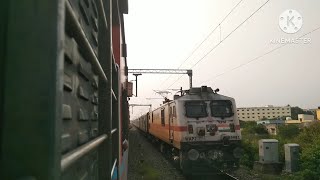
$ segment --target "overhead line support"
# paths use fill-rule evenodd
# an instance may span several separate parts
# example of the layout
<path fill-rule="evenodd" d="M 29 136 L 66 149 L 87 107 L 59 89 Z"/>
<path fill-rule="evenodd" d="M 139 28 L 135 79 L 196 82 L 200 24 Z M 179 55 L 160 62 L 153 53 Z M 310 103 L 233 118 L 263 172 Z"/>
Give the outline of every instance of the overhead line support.
<path fill-rule="evenodd" d="M 144 73 L 153 74 L 187 74 L 189 77 L 189 85 L 191 89 L 192 87 L 192 79 L 193 73 L 191 69 L 128 69 L 128 73 L 130 73 L 136 76 L 136 81 L 137 79 L 137 75 L 140 75 Z M 137 80 L 136 82 L 136 87 L 137 85 Z M 137 91 L 137 86 L 136 89 Z M 137 92 L 136 93 L 137 95 Z"/>

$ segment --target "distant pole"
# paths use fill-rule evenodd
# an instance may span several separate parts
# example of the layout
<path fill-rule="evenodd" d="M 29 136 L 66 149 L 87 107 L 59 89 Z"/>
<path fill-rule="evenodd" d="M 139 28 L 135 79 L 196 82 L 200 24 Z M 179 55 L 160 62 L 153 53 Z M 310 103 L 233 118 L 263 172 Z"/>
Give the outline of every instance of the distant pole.
<path fill-rule="evenodd" d="M 138 75 L 134 75 L 136 76 L 136 98 L 138 96 L 137 92 L 138 88 L 137 90 L 138 84 L 137 79 Z"/>
<path fill-rule="evenodd" d="M 140 73 L 137 73 L 133 74 L 136 78 L 135 82 L 136 80 L 136 98 L 138 96 L 137 92 L 138 88 L 138 83 L 137 79 L 139 75 L 143 75 Z"/>
<path fill-rule="evenodd" d="M 187 70 L 187 73 L 189 77 L 189 84 L 191 90 L 192 87 L 192 74 L 193 76 L 192 70 Z"/>

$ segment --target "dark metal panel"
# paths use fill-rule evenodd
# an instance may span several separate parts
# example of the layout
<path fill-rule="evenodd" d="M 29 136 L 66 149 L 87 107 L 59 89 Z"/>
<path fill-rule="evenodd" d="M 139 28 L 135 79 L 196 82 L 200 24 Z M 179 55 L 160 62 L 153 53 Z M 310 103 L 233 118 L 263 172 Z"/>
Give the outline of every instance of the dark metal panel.
<path fill-rule="evenodd" d="M 109 32 L 107 33 L 99 33 L 98 37 L 99 47 L 98 52 L 99 60 L 103 69 L 107 77 L 111 80 L 106 83 L 100 81 L 99 96 L 99 133 L 104 133 L 108 135 L 109 139 L 101 145 L 98 152 L 99 160 L 99 179 L 107 180 L 111 179 L 112 157 L 112 137 L 111 133 L 112 123 L 112 95 L 111 91 L 112 83 L 112 66 L 111 39 L 111 34 L 110 29 L 112 13 L 111 10 L 112 4 L 111 0 L 104 1 L 100 0 L 97 0 L 98 10 L 99 16 L 101 17 L 98 22 L 98 25 L 101 32 Z"/>
<path fill-rule="evenodd" d="M 110 179 L 114 159 L 120 160 L 119 149 L 120 138 L 119 119 L 119 85 L 118 68 L 113 64 L 111 49 L 111 28 L 107 28 L 112 24 L 112 2 L 99 0 L 56 0 L 48 2 L 37 0 L 30 2 L 12 0 L 5 6 L 1 6 L 1 10 L 5 9 L 10 13 L 8 26 L 0 26 L 0 37 L 7 37 L 8 41 L 1 41 L 0 51 L 1 63 L 4 72 L 0 77 L 4 92 L 0 91 L 0 102 L 5 108 L 0 107 L 0 111 L 3 112 L 1 127 L 1 172 L 0 179 L 28 178 L 35 179 Z M 1 15 L 2 22 L 6 22 L 7 17 Z M 98 135 L 111 138 L 101 140 Z M 118 130 L 112 132 L 113 128 Z M 4 31 L 8 30 L 8 34 Z"/>
<path fill-rule="evenodd" d="M 70 179 L 106 179 L 98 174 L 107 174 L 108 168 L 104 166 L 111 157 L 106 153 L 108 149 L 103 147 L 110 141 L 110 134 L 104 129 L 107 123 L 112 121 L 105 114 L 111 107 L 106 106 L 106 101 L 111 100 L 106 96 L 107 84 L 107 77 L 111 82 L 111 77 L 105 69 L 104 61 L 108 61 L 108 58 L 101 53 L 97 54 L 97 52 L 102 52 L 109 48 L 111 44 L 101 40 L 93 40 L 91 34 L 94 30 L 97 36 L 102 34 L 106 37 L 110 32 L 104 27 L 99 26 L 95 23 L 102 21 L 104 16 L 98 9 L 102 7 L 99 1 L 91 0 L 71 0 L 66 2 L 66 28 L 64 74 L 64 98 L 63 103 L 71 107 L 72 115 L 71 120 L 63 120 L 63 133 L 61 137 L 64 149 L 62 149 L 63 157 L 61 164 L 63 172 L 61 178 L 66 180 Z M 96 144 L 97 139 L 93 139 L 99 135 L 107 136 L 109 138 Z M 92 144 L 94 144 L 94 148 L 90 148 Z M 101 153 L 100 149 L 105 149 Z M 100 157 L 105 156 L 105 160 Z"/>
<path fill-rule="evenodd" d="M 121 155 L 122 155 L 120 149 L 122 146 L 122 142 L 120 139 L 121 135 L 120 126 L 120 116 L 120 103 L 121 103 L 120 99 L 121 99 L 119 95 L 120 95 L 119 90 L 119 67 L 118 67 L 113 58 L 113 74 L 112 89 L 114 93 L 115 98 L 113 100 L 113 113 L 112 111 L 113 117 L 113 128 L 119 129 L 118 130 L 114 135 L 114 140 L 113 144 L 114 148 L 113 154 L 115 154 L 115 156 L 114 156 L 117 160 L 117 165 L 120 165 Z M 119 168 L 120 170 L 119 166 L 117 169 L 117 173 L 115 174 L 119 175 Z"/>
<path fill-rule="evenodd" d="M 3 1 L 5 2 L 1 2 L 0 9 L 0 153 L 1 155 L 2 147 L 2 129 L 4 121 L 3 112 L 4 114 L 4 100 L 3 102 L 4 96 L 4 88 L 3 88 L 5 85 L 4 81 L 5 69 L 6 51 L 7 37 L 8 15 L 9 5 L 9 1 Z M 0 155 L 0 162 L 2 161 Z M 1 175 L 1 171 L 0 169 L 0 173 Z M 1 163 L 0 166 L 1 168 Z"/>
<path fill-rule="evenodd" d="M 24 1 L 18 0 L 9 0 L 9 5 L 8 28 L 6 47 L 5 69 L 4 104 L 2 135 L 1 168 L 3 172 L 0 179 L 15 179 L 27 177 L 32 177 L 35 179 L 60 179 L 60 126 L 61 122 L 56 119 L 62 119 L 62 91 L 63 57 L 64 17 L 64 1 L 60 0 L 43 1 L 43 0 Z"/>
<path fill-rule="evenodd" d="M 119 0 L 119 8 L 121 12 L 121 13 L 128 14 L 128 0 Z"/>
<path fill-rule="evenodd" d="M 70 26 L 69 30 L 67 33 L 74 37 L 78 43 L 80 48 L 82 49 L 81 53 L 82 52 L 84 56 L 87 56 L 87 60 L 91 61 L 95 68 L 99 74 L 101 76 L 106 80 L 108 79 L 103 71 L 103 70 L 95 53 L 96 53 L 92 48 L 92 47 L 97 50 L 98 49 L 94 47 L 97 45 L 92 45 L 92 40 L 90 45 L 90 42 L 88 39 L 88 35 L 83 31 L 84 27 L 82 25 L 81 27 L 82 18 L 76 15 L 76 8 L 72 8 L 71 4 L 67 1 L 66 4 L 66 16 L 67 14 L 66 23 L 69 27 Z M 79 18 L 80 22 L 79 24 L 78 20 Z M 98 35 L 98 32 L 95 33 Z M 86 26 L 90 26 L 90 24 Z M 105 46 L 106 45 L 102 46 L 105 47 Z M 77 7 L 79 6 L 74 6 Z"/>
<path fill-rule="evenodd" d="M 98 13 L 98 5 L 96 0 L 68 0 L 74 12 L 74 14 L 80 26 L 81 26 L 88 41 L 96 54 L 98 54 L 98 33 L 101 31 L 98 27 L 98 22 L 101 17 Z"/>

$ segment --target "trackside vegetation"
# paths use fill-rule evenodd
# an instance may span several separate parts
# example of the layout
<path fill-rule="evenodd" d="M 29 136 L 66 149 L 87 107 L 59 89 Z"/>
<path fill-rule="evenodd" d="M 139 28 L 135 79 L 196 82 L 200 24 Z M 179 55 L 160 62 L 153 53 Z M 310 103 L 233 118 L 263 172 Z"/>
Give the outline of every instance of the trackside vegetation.
<path fill-rule="evenodd" d="M 256 122 L 241 122 L 242 132 L 242 146 L 244 150 L 244 154 L 240 160 L 240 164 L 247 167 L 251 169 L 253 168 L 254 161 L 258 161 L 259 158 L 258 153 L 258 141 L 261 139 L 269 139 L 267 138 L 277 139 L 279 142 L 279 160 L 284 163 L 284 144 L 291 143 L 295 143 L 300 145 L 300 171 L 295 173 L 284 173 L 281 175 L 281 179 L 305 179 L 312 180 L 319 179 L 320 175 L 320 123 L 316 122 L 312 123 L 307 126 L 291 125 L 280 125 L 278 129 L 277 135 L 269 135 L 264 126 L 262 125 L 257 125 Z"/>

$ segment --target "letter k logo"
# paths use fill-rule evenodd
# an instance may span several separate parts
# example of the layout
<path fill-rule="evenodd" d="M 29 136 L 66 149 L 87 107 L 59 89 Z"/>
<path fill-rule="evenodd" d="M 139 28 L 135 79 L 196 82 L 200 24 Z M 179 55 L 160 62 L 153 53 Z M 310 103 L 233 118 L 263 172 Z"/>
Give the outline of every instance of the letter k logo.
<path fill-rule="evenodd" d="M 287 25 L 288 27 L 292 25 L 294 28 L 295 24 L 293 23 L 294 17 L 293 15 L 291 18 L 288 16 L 287 17 Z"/>
<path fill-rule="evenodd" d="M 299 12 L 298 12 L 295 10 L 286 10 L 280 15 L 279 20 L 279 26 L 283 32 L 291 34 L 298 32 L 301 28 L 303 23 L 302 18 L 302 17 Z"/>

